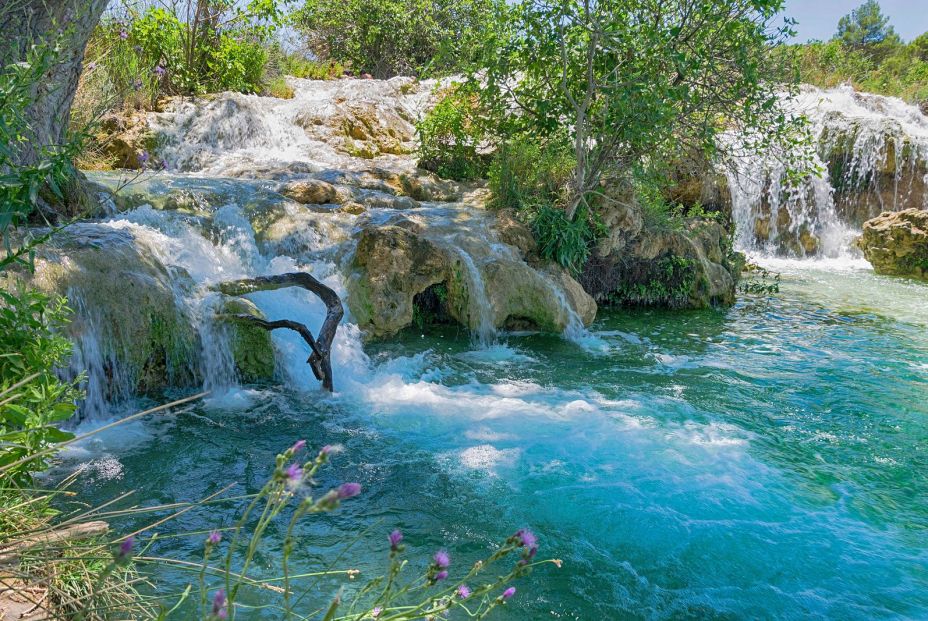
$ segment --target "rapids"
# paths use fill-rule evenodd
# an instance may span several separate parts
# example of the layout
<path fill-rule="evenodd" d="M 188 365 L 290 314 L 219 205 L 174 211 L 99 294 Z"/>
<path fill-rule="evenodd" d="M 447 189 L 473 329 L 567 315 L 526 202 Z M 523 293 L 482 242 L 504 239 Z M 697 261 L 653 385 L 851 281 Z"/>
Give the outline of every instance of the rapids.
<path fill-rule="evenodd" d="M 450 327 L 424 334 L 412 329 L 389 341 L 365 345 L 349 316 L 340 328 L 332 355 L 337 394 L 321 394 L 306 364 L 307 348 L 297 335 L 274 333 L 280 378 L 267 385 L 241 385 L 230 370 L 226 337 L 213 319 L 215 300 L 207 285 L 242 276 L 307 269 L 345 296 L 344 262 L 350 255 L 358 216 L 323 209 L 298 213 L 301 234 L 287 244 L 262 244 L 252 218 L 279 179 L 336 170 L 362 174 L 372 162 L 344 155 L 309 130 L 342 90 L 356 87 L 375 104 L 402 85 L 373 81 L 297 82 L 294 101 L 224 94 L 212 102 L 188 102 L 157 120 L 168 139 L 163 155 L 172 171 L 144 178 L 132 188 L 149 202 L 86 227 L 125 231 L 168 272 L 184 312 L 199 320 L 201 366 L 211 398 L 172 417 L 157 418 L 107 432 L 66 452 L 65 467 L 81 467 L 84 499 L 103 502 L 131 488 L 139 505 L 198 499 L 236 481 L 241 491 L 255 491 L 270 471 L 275 453 L 303 437 L 313 446 L 338 443 L 345 448 L 320 478 L 322 486 L 358 479 L 365 492 L 334 514 L 303 523 L 307 544 L 293 555 L 298 571 L 311 571 L 340 554 L 338 565 L 362 570 L 361 582 L 385 568 L 388 531 L 401 527 L 417 569 L 438 546 L 449 549 L 457 573 L 521 526 L 532 528 L 541 538 L 540 556 L 563 559 L 563 568 L 541 568 L 518 585 L 518 594 L 497 617 L 515 620 L 560 619 L 927 618 L 928 607 L 928 285 L 874 275 L 864 262 L 835 249 L 836 258 L 797 260 L 764 255 L 754 258 L 784 275 L 780 294 L 743 298 L 731 309 L 687 312 L 605 311 L 587 331 L 573 321 L 564 336 L 498 331 L 480 321 L 475 332 Z M 480 262 L 512 251 L 488 233 L 481 211 L 466 204 L 425 204 L 412 216 L 428 222 L 433 234 L 475 264 L 468 277 L 480 303 Z M 222 503 L 185 513 L 167 528 L 152 553 L 197 561 L 205 531 L 232 524 L 241 506 Z M 80 428 L 89 429 L 143 404 L 139 399 L 108 400 L 99 389 L 107 349 L 90 329 L 78 344 L 75 365 L 90 370 L 90 406 Z M 325 311 L 320 301 L 300 290 L 281 290 L 248 296 L 270 318 L 294 318 L 317 330 Z M 264 591 L 246 591 L 247 619 L 277 619 Z M 428 98 L 429 89 L 404 94 L 400 114 L 413 117 Z M 193 202 L 183 209 L 152 208 L 172 190 L 183 190 Z M 281 541 L 271 535 L 254 572 L 260 576 Z M 159 568 L 166 593 L 191 576 Z M 377 166 L 410 167 L 410 156 L 379 154 Z M 845 239 L 842 225 L 816 203 L 816 223 L 838 223 L 834 239 Z M 95 301 L 74 293 L 77 312 L 92 318 Z M 325 598 L 354 582 L 323 582 Z M 126 516 L 113 527 L 130 530 L 143 519 Z M 365 217 L 389 219 L 391 211 L 371 209 Z M 752 209 L 735 196 L 736 218 Z M 115 176 L 97 175 L 99 182 L 118 186 Z M 744 237 L 741 247 L 756 252 L 760 247 Z"/>

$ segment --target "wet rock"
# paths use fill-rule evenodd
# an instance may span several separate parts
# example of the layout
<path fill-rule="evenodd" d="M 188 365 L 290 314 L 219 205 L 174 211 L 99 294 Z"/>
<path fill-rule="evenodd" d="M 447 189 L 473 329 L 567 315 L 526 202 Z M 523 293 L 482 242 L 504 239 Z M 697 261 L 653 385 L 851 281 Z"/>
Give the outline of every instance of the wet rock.
<path fill-rule="evenodd" d="M 338 193 L 332 184 L 316 179 L 301 179 L 303 180 L 292 181 L 284 185 L 279 191 L 283 195 L 301 204 L 325 204 L 338 202 Z"/>
<path fill-rule="evenodd" d="M 441 230 L 424 227 L 404 217 L 395 217 L 384 223 L 370 223 L 360 230 L 348 280 L 348 304 L 354 318 L 368 337 L 378 338 L 392 335 L 413 324 L 416 318 L 416 301 L 437 285 L 441 285 L 443 312 L 460 324 L 476 332 L 514 325 L 558 333 L 571 325 L 591 322 L 595 316 L 596 303 L 570 276 L 558 268 L 542 271 L 527 264 L 515 248 L 499 251 L 499 241 L 478 228 L 460 234 L 466 237 L 467 243 L 459 246 Z"/>
<path fill-rule="evenodd" d="M 578 280 L 599 304 L 629 306 L 653 306 L 669 308 L 704 308 L 717 305 L 731 305 L 734 301 L 739 269 L 730 256 L 728 233 L 722 226 L 711 220 L 691 219 L 680 229 L 644 222 L 640 214 L 634 215 L 636 208 L 632 203 L 624 203 L 620 216 L 613 220 L 624 224 L 610 231 L 606 244 L 601 244 L 584 268 Z"/>
<path fill-rule="evenodd" d="M 272 379 L 275 372 L 275 354 L 270 332 L 259 327 L 243 322 L 229 321 L 231 348 L 233 358 L 240 380 L 248 384 Z M 224 301 L 221 311 L 224 314 L 245 314 L 264 319 L 260 310 L 250 301 L 244 298 L 234 297 Z"/>
<path fill-rule="evenodd" d="M 103 152 L 113 167 L 138 170 L 151 163 L 158 144 L 157 136 L 149 127 L 147 113 L 132 111 L 130 112 L 112 112 L 105 115 L 100 121 L 97 142 L 102 146 Z"/>
<path fill-rule="evenodd" d="M 496 230 L 501 240 L 505 243 L 518 249 L 523 258 L 532 257 L 535 253 L 537 249 L 537 244 L 531 230 L 517 216 L 513 210 L 505 209 L 497 212 Z"/>
<path fill-rule="evenodd" d="M 866 222 L 863 227 L 863 233 L 856 243 L 878 274 L 909 276 L 928 280 L 928 211 L 916 209 L 908 209 L 897 212 L 884 212 L 877 217 Z"/>

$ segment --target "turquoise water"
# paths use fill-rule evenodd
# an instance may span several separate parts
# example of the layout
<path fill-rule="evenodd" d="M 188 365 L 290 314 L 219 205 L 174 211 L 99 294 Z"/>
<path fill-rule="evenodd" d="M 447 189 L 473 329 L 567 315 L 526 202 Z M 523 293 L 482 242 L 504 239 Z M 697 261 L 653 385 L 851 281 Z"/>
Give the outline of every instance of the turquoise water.
<path fill-rule="evenodd" d="M 254 492 L 268 475 L 274 454 L 300 437 L 315 445 L 341 443 L 346 449 L 321 479 L 323 486 L 356 479 L 364 485 L 364 495 L 335 514 L 307 522 L 296 557 L 301 570 L 343 553 L 340 564 L 371 576 L 385 563 L 386 533 L 397 526 L 405 532 L 411 558 L 423 560 L 439 546 L 448 548 L 459 572 L 516 529 L 527 526 L 540 535 L 542 556 L 564 559 L 563 568 L 541 568 L 518 585 L 519 592 L 497 619 L 557 619 L 928 618 L 928 286 L 844 266 L 783 263 L 784 290 L 771 298 L 744 298 L 732 309 L 700 312 L 605 312 L 580 343 L 542 335 L 511 335 L 489 350 L 474 350 L 468 335 L 452 329 L 426 336 L 411 332 L 398 341 L 366 348 L 372 362 L 366 375 L 336 378 L 342 391 L 336 398 L 279 387 L 247 388 L 230 398 L 105 436 L 75 453 L 89 465 L 82 483 L 93 499 L 103 500 L 133 488 L 137 504 L 196 499 L 235 481 Z M 232 523 L 235 506 L 218 505 L 184 514 L 163 533 L 199 531 Z M 199 557 L 202 535 L 165 538 L 154 551 L 194 560 Z M 276 531 L 258 557 L 257 574 L 270 569 Z M 269 610 L 242 614 L 241 618 L 277 618 Z M 266 602 L 262 592 L 247 592 L 247 604 Z M 165 591 L 178 575 L 164 571 Z M 322 587 L 327 599 L 340 582 Z"/>

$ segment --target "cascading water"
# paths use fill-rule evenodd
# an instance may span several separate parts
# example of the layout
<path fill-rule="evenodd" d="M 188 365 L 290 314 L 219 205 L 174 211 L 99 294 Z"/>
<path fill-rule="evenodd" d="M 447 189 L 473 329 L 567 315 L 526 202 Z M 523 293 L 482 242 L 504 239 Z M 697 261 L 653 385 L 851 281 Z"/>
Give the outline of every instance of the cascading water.
<path fill-rule="evenodd" d="M 785 99 L 784 104 L 790 114 L 808 118 L 811 146 L 799 145 L 795 149 L 807 149 L 806 162 L 817 172 L 807 174 L 799 184 L 792 183 L 782 158 L 770 154 L 733 158 L 725 168 L 732 199 L 732 209 L 739 249 L 755 253 L 806 256 L 838 257 L 854 253 L 851 243 L 865 221 L 885 210 L 928 207 L 928 118 L 916 107 L 894 98 L 854 92 L 850 85 L 826 90 L 804 85 L 797 96 Z M 737 148 L 740 137 L 727 136 Z"/>

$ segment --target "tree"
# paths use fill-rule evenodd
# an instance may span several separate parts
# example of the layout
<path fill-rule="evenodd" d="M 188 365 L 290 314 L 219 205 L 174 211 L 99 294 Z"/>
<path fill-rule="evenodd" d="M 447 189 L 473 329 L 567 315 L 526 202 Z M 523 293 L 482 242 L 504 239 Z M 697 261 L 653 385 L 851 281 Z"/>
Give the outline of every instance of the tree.
<path fill-rule="evenodd" d="M 38 163 L 42 148 L 66 144 L 70 110 L 81 71 L 86 44 L 106 5 L 108 0 L 9 0 L 0 11 L 0 36 L 4 42 L 0 49 L 0 67 L 6 68 L 13 64 L 27 62 L 38 45 L 54 51 L 55 58 L 49 63 L 43 80 L 36 84 L 31 103 L 23 110 L 30 134 L 16 145 L 8 145 L 15 150 L 14 161 L 22 166 Z"/>
<path fill-rule="evenodd" d="M 852 49 L 858 50 L 884 43 L 898 44 L 900 40 L 893 28 L 889 23 L 889 18 L 883 15 L 879 3 L 875 0 L 868 0 L 839 20 L 836 36 L 843 44 Z"/>
<path fill-rule="evenodd" d="M 347 65 L 356 72 L 368 72 L 379 79 L 400 75 L 415 75 L 454 72 L 472 57 L 478 40 L 493 17 L 498 0 L 306 0 L 304 5 L 294 16 L 294 25 L 305 37 L 309 50 L 321 61 L 335 61 Z"/>
<path fill-rule="evenodd" d="M 779 0 L 527 0 L 512 9 L 511 27 L 501 32 L 502 40 L 492 41 L 489 68 L 474 81 L 486 85 L 482 90 L 486 104 L 504 110 L 517 110 L 516 123 L 522 133 L 534 136 L 554 136 L 567 130 L 576 165 L 563 202 L 568 219 L 572 221 L 582 204 L 590 208 L 593 197 L 605 198 L 599 188 L 603 178 L 654 168 L 689 149 L 713 155 L 719 148 L 718 134 L 730 128 L 760 129 L 761 147 L 790 136 L 796 124 L 779 110 L 781 80 L 795 80 L 768 61 L 769 48 L 790 35 L 789 22 L 776 29 L 771 24 L 783 5 Z"/>

